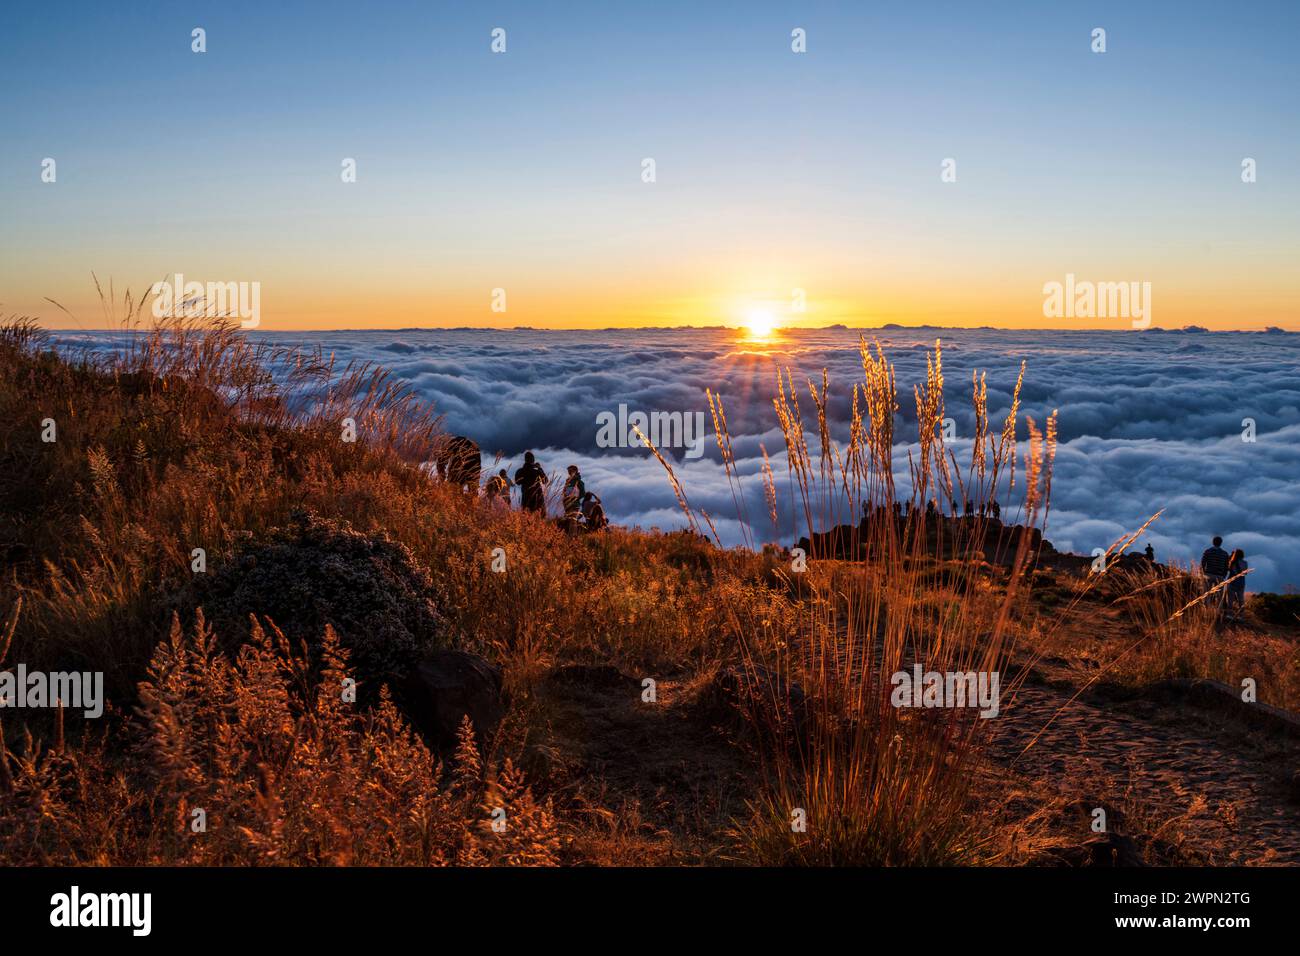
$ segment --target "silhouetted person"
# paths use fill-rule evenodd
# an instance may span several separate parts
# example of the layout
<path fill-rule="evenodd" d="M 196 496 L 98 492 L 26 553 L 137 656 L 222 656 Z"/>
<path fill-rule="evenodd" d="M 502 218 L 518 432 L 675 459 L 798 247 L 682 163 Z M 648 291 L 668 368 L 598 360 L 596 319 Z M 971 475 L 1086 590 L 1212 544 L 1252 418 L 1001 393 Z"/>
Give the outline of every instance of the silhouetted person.
<path fill-rule="evenodd" d="M 964 514 L 968 516 L 973 513 L 973 503 L 970 498 L 966 498 L 964 504 Z"/>
<path fill-rule="evenodd" d="M 578 466 L 570 464 L 567 470 L 567 477 L 562 492 L 562 500 L 565 512 L 576 511 L 585 493 L 585 485 L 581 476 Z"/>
<path fill-rule="evenodd" d="M 535 512 L 544 516 L 546 511 L 545 485 L 549 483 L 549 479 L 544 470 L 536 461 L 533 453 L 529 450 L 525 455 L 525 464 L 515 473 L 515 484 L 521 488 L 521 503 L 524 510 Z"/>
<path fill-rule="evenodd" d="M 586 492 L 581 501 L 581 511 L 588 531 L 599 531 L 609 524 L 599 497 L 591 492 Z"/>
<path fill-rule="evenodd" d="M 997 500 L 995 499 L 991 501 L 990 506 L 991 514 L 994 519 L 1000 520 L 1000 506 Z"/>
<path fill-rule="evenodd" d="M 1221 548 L 1222 540 L 1221 536 L 1215 536 L 1212 541 L 1212 546 L 1203 552 L 1201 560 L 1201 570 L 1211 588 L 1223 583 L 1227 575 L 1229 560 L 1229 554 Z M 1224 596 L 1220 592 L 1215 599 L 1221 601 Z"/>
<path fill-rule="evenodd" d="M 1149 542 L 1145 548 L 1145 556 L 1148 561 L 1154 564 L 1155 560 L 1155 554 L 1152 546 Z"/>
<path fill-rule="evenodd" d="M 435 453 L 434 462 L 438 476 L 468 493 L 477 496 L 479 489 L 481 462 L 480 448 L 473 440 L 464 436 L 451 436 L 440 443 Z"/>
<path fill-rule="evenodd" d="M 1227 586 L 1226 602 L 1229 609 L 1239 613 L 1244 606 L 1245 600 L 1245 577 L 1244 572 L 1249 568 L 1241 548 L 1233 551 L 1229 557 L 1227 569 L 1227 576 L 1230 580 Z"/>
<path fill-rule="evenodd" d="M 494 504 L 499 501 L 503 501 L 508 508 L 510 501 L 510 493 L 511 483 L 506 471 L 503 467 L 498 474 L 490 477 L 485 487 L 486 495 L 489 504 Z"/>

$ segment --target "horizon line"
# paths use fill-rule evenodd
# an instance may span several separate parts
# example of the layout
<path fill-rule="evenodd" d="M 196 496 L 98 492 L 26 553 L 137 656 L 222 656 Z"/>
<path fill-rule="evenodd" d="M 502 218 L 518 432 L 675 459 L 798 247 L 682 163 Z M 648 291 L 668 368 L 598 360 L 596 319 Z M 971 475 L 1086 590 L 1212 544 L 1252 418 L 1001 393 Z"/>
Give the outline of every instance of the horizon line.
<path fill-rule="evenodd" d="M 1106 328 L 1071 326 L 1035 326 L 1013 327 L 982 325 L 978 326 L 892 323 L 864 326 L 833 323 L 819 326 L 788 326 L 775 328 L 769 339 L 785 333 L 828 331 L 896 331 L 937 329 L 950 331 L 1045 332 L 1082 332 L 1124 334 L 1133 333 L 1238 334 L 1299 334 L 1300 326 L 1292 328 L 1273 325 L 1248 328 L 1218 329 L 1192 324 L 1177 327 L 1167 326 L 1153 326 L 1145 328 Z M 239 330 L 246 332 L 386 332 L 447 331 L 470 332 L 585 332 L 684 331 L 722 331 L 744 333 L 746 326 L 676 324 L 672 325 L 656 325 L 585 327 L 559 326 L 391 326 L 274 328 L 260 327 Z M 104 332 L 119 333 L 152 331 L 160 326 L 154 325 L 131 328 L 121 327 L 39 326 L 49 332 Z"/>

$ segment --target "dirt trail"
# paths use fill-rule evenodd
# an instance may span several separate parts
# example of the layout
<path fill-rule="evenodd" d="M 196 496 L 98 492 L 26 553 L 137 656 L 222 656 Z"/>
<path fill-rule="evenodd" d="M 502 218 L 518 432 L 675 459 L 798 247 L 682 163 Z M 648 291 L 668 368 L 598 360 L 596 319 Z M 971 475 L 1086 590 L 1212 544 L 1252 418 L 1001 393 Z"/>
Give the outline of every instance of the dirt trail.
<path fill-rule="evenodd" d="M 1074 690 L 1032 681 L 1021 688 L 996 723 L 989 757 L 1018 775 L 1028 775 L 1048 790 L 1075 799 L 1095 799 L 1103 793 L 1102 776 L 1111 776 L 1157 816 L 1184 815 L 1199 795 L 1207 806 L 1193 818 L 1196 849 L 1211 852 L 1219 864 L 1300 864 L 1300 807 L 1294 777 L 1300 745 L 1273 734 L 1240 725 L 1232 719 L 1185 704 L 1136 700 L 1109 702 L 1085 695 L 1070 703 Z M 1096 780 L 1092 791 L 1073 789 Z M 1047 726 L 1028 751 L 1029 742 Z"/>

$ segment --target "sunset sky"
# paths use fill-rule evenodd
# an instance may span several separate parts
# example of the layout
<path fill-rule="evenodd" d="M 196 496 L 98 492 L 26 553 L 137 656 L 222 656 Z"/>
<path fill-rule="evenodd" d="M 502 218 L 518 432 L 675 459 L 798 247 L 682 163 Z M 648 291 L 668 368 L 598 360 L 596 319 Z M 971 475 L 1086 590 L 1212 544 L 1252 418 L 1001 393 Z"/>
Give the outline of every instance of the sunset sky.
<path fill-rule="evenodd" d="M 1052 327 L 1042 310 L 1044 283 L 1065 278 L 1151 282 L 1153 325 L 1300 329 L 1300 60 L 1295 51 L 1300 5 L 1283 3 L 929 3 L 895 10 L 848 3 L 588 4 L 550 10 L 542 3 L 227 3 L 9 4 L 0 16 L 0 315 L 35 314 L 57 327 L 104 327 L 90 273 L 138 291 L 177 272 L 196 280 L 260 282 L 263 329 L 473 326 L 737 325 L 761 308 L 786 325 L 934 324 Z M 1061 327 L 1126 329 L 1127 320 L 1057 320 Z M 790 52 L 793 28 L 806 29 L 808 53 Z M 507 53 L 491 53 L 491 30 L 507 30 Z M 1257 160 L 1258 182 L 1241 182 L 1242 158 Z M 207 53 L 190 52 L 193 28 L 207 30 Z M 508 312 L 490 311 L 493 288 L 506 289 Z M 1090 51 L 1093 28 L 1106 29 L 1107 53 Z M 794 288 L 806 290 L 807 312 L 788 311 Z M 43 158 L 57 160 L 57 182 L 41 182 Z M 941 162 L 956 159 L 957 182 L 940 182 Z M 341 162 L 356 159 L 357 183 L 341 182 Z M 655 159 L 657 182 L 641 182 L 643 158 Z M 75 322 L 44 301 L 46 295 L 70 308 Z"/>

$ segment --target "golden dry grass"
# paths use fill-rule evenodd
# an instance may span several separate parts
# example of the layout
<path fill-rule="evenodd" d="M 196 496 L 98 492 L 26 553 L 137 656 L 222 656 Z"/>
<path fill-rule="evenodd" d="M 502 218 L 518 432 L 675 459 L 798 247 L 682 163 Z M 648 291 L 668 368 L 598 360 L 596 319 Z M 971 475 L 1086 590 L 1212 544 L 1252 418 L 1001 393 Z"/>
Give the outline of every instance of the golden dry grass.
<path fill-rule="evenodd" d="M 365 365 L 336 369 L 330 356 L 251 345 L 229 325 L 140 328 L 115 357 L 54 355 L 31 322 L 0 327 L 0 416 L 11 425 L 0 442 L 0 547 L 10 558 L 4 573 L 7 659 L 38 669 L 104 670 L 112 709 L 101 727 L 29 716 L 0 727 L 0 859 L 11 863 L 428 864 L 664 863 L 939 864 L 998 861 L 986 816 L 968 812 L 988 727 L 968 710 L 904 710 L 889 706 L 889 676 L 921 662 L 928 671 L 1001 671 L 1004 696 L 1017 680 L 1011 660 L 1042 654 L 1056 625 L 1034 618 L 1027 590 L 1035 555 L 1030 533 L 998 538 L 1004 566 L 986 561 L 991 522 L 979 514 L 952 523 L 919 520 L 929 498 L 952 512 L 1014 479 L 1020 525 L 1041 529 L 1048 515 L 1055 422 L 1029 426 L 1027 448 L 1017 446 L 1018 401 L 1000 425 L 990 425 L 984 379 L 971 382 L 979 435 L 969 462 L 959 464 L 943 442 L 943 357 L 936 347 L 926 382 L 913 393 L 921 425 L 909 464 L 914 520 L 894 521 L 895 372 L 880 348 L 864 346 L 848 445 L 836 445 L 825 420 L 830 381 L 805 383 L 812 409 L 807 432 L 792 373 L 778 381 L 774 411 L 784 433 L 796 507 L 815 529 L 867 515 L 863 563 L 813 559 L 799 572 L 778 549 L 723 551 L 700 534 L 651 534 L 619 530 L 573 538 L 534 516 L 473 502 L 416 466 L 440 440 L 438 417 L 384 370 Z M 190 581 L 194 547 L 217 569 L 302 511 L 345 521 L 360 534 L 388 534 L 428 570 L 448 642 L 503 663 L 512 708 L 489 753 L 478 754 L 469 738 L 441 765 L 388 702 L 358 713 L 336 703 L 346 655 L 328 633 L 309 659 L 264 622 L 236 656 L 221 653 L 206 623 L 178 624 L 168 601 Z M 633 708 L 564 737 L 561 706 L 545 691 L 545 674 L 565 663 L 611 664 L 630 675 L 656 674 L 682 698 L 652 720 Z M 796 681 L 807 698 L 796 734 L 782 700 L 757 695 L 744 716 L 758 738 L 722 749 L 689 708 L 714 671 L 737 662 L 765 688 Z M 668 785 L 585 769 L 579 781 L 518 769 L 593 734 L 624 735 L 648 728 Z M 1212 670 L 1220 647 L 1199 649 L 1194 613 L 1176 617 L 1137 588 L 1139 613 L 1158 637 L 1147 660 L 1187 658 L 1179 667 Z M 723 462 L 740 493 L 721 396 L 709 395 Z M 710 534 L 712 518 L 691 508 L 688 488 L 668 474 L 692 528 Z M 736 782 L 672 769 L 691 762 L 725 764 Z M 506 840 L 483 829 L 497 805 L 515 822 Z M 206 810 L 208 835 L 198 840 L 190 827 L 194 809 Z M 768 463 L 762 492 L 775 513 L 777 484 Z M 342 418 L 356 422 L 359 442 L 340 440 Z M 57 442 L 39 441 L 45 419 L 57 422 Z M 505 551 L 508 573 L 490 570 L 496 548 Z M 804 811 L 807 832 L 790 828 L 794 810 Z"/>

